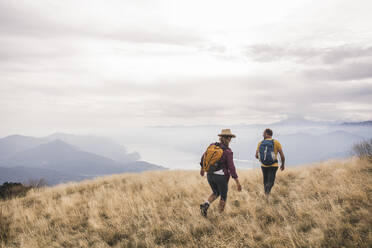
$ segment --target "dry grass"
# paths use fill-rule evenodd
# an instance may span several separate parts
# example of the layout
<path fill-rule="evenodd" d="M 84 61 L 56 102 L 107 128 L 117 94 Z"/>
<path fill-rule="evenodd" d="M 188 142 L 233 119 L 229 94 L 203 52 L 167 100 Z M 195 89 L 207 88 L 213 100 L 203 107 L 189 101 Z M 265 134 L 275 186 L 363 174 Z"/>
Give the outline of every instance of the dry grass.
<path fill-rule="evenodd" d="M 239 172 L 243 188 L 243 192 L 237 192 L 234 182 L 230 182 L 228 201 L 225 214 L 218 215 L 217 204 L 211 206 L 208 219 L 200 218 L 199 205 L 210 192 L 207 182 L 194 171 L 168 171 L 118 175 L 75 184 L 70 184 L 30 191 L 26 197 L 0 202 L 0 229 L 1 247 L 204 247 L 372 247 L 372 164 L 355 159 L 344 161 L 331 161 L 312 167 L 305 167 L 278 172 L 277 183 L 273 188 L 271 201 L 267 203 L 264 196 L 260 169 Z"/>

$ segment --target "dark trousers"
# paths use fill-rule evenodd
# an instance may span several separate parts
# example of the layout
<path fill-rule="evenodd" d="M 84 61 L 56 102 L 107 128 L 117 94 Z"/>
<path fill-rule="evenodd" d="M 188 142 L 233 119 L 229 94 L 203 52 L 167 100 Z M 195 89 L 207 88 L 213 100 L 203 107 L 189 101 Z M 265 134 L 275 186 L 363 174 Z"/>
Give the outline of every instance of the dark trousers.
<path fill-rule="evenodd" d="M 272 187 L 274 186 L 275 179 L 276 173 L 278 169 L 278 167 L 261 167 L 263 173 L 263 177 L 264 189 L 266 195 L 269 195 Z"/>
<path fill-rule="evenodd" d="M 228 181 L 225 175 L 209 174 L 208 173 L 207 178 L 208 182 L 212 190 L 214 195 L 219 196 L 221 196 L 221 200 L 226 201 L 227 197 L 228 185 Z"/>

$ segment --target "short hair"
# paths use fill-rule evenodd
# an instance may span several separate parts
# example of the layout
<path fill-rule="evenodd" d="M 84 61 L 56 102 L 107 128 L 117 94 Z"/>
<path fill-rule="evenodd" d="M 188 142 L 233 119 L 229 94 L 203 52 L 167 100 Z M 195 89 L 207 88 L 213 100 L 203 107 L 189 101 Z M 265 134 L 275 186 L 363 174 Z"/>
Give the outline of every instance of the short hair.
<path fill-rule="evenodd" d="M 268 135 L 271 136 L 273 136 L 273 131 L 271 129 L 267 128 L 267 130 L 266 128 L 264 132 Z"/>

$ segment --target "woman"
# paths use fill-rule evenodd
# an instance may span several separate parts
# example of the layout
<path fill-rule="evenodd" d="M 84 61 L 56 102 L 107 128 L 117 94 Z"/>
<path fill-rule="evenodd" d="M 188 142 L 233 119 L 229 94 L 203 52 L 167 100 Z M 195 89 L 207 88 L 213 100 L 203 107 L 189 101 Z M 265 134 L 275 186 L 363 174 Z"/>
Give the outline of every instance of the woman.
<path fill-rule="evenodd" d="M 237 137 L 233 134 L 232 134 L 230 129 L 223 129 L 221 133 L 222 134 L 218 134 L 220 142 L 211 145 L 218 145 L 223 149 L 223 153 L 221 158 L 218 162 L 218 170 L 208 170 L 207 176 L 208 182 L 211 188 L 213 193 L 209 197 L 207 201 L 200 205 L 201 214 L 205 217 L 207 217 L 207 211 L 211 203 L 215 200 L 220 196 L 219 209 L 219 213 L 223 212 L 226 203 L 228 187 L 228 184 L 230 176 L 234 179 L 237 185 L 238 191 L 241 191 L 241 186 L 236 171 L 233 160 L 233 153 L 229 146 L 231 139 Z M 202 166 L 200 174 L 203 177 L 205 173 L 203 166 L 204 155 L 203 154 L 200 165 Z"/>

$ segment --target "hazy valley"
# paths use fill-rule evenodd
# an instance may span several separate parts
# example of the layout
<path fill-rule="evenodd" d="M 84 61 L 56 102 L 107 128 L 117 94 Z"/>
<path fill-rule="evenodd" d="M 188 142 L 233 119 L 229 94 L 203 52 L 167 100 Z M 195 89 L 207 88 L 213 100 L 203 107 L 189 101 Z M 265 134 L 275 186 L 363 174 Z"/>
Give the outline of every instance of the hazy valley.
<path fill-rule="evenodd" d="M 25 182 L 31 179 L 45 179 L 49 185 L 72 181 L 79 181 L 85 179 L 104 175 L 128 172 L 140 172 L 148 170 L 157 170 L 165 169 L 164 167 L 141 161 L 138 153 L 127 153 L 124 147 L 106 138 L 91 136 L 81 136 L 58 133 L 42 138 L 38 138 L 16 135 L 8 136 L 0 140 L 0 184 L 7 181 L 14 182 Z"/>

